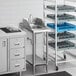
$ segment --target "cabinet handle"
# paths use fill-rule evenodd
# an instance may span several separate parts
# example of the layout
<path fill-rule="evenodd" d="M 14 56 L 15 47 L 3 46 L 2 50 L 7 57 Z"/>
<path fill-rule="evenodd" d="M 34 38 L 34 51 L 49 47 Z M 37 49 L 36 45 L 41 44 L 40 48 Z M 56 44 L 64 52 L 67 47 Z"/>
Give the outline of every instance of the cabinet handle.
<path fill-rule="evenodd" d="M 19 45 L 19 43 L 18 43 L 14 45 Z"/>
<path fill-rule="evenodd" d="M 31 40 L 28 36 L 27 39 L 27 40 Z"/>
<path fill-rule="evenodd" d="M 15 56 L 20 56 L 20 54 L 15 54 Z"/>
<path fill-rule="evenodd" d="M 6 45 L 6 41 L 2 41 L 4 42 L 2 44 L 4 48 Z"/>
<path fill-rule="evenodd" d="M 28 36 L 27 39 L 28 41 L 29 39 L 32 45 L 32 38 L 31 40 Z"/>
<path fill-rule="evenodd" d="M 15 67 L 19 67 L 20 65 L 21 64 L 16 64 Z"/>

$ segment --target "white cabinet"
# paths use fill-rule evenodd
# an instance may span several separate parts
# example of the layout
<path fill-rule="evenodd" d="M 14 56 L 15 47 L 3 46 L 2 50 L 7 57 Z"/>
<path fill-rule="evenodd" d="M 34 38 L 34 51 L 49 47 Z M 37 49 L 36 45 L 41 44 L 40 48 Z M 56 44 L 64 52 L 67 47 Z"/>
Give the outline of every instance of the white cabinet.
<path fill-rule="evenodd" d="M 24 36 L 17 36 L 19 37 L 9 38 L 9 40 L 10 46 L 9 44 L 10 48 L 9 46 L 10 51 L 9 49 L 10 55 L 10 71 L 12 72 L 17 71 L 26 70 L 26 65 L 25 67 L 26 61 L 26 57 L 25 50 L 26 52 L 25 48 L 25 44 L 26 40 Z"/>
<path fill-rule="evenodd" d="M 7 38 L 0 38 L 0 73 L 5 72 L 7 72 Z"/>
<path fill-rule="evenodd" d="M 18 72 L 20 72 L 20 76 L 22 71 L 26 71 L 26 53 L 25 50 L 26 52 L 25 46 L 26 48 L 26 33 L 22 31 L 20 32 L 14 33 L 16 32 L 12 33 L 6 33 L 1 30 L 0 31 L 0 75 L 5 74 L 13 73 Z"/>

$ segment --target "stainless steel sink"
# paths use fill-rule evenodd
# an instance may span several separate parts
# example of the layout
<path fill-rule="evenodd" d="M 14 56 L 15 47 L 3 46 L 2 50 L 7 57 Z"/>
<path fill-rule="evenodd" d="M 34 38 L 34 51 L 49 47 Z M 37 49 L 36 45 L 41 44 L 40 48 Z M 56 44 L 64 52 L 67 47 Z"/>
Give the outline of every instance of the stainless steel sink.
<path fill-rule="evenodd" d="M 4 28 L 0 28 L 0 29 L 6 33 L 11 33 L 20 32 L 22 31 L 16 28 L 10 27 L 2 27 Z"/>

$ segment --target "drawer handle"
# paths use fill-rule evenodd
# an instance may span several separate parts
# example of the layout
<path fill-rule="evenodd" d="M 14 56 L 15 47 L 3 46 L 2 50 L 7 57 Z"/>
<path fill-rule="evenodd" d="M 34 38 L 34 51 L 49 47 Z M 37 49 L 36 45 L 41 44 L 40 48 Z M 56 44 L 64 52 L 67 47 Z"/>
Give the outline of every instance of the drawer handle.
<path fill-rule="evenodd" d="M 20 56 L 20 54 L 15 54 L 15 56 Z"/>
<path fill-rule="evenodd" d="M 28 36 L 27 39 L 27 40 L 31 40 Z"/>
<path fill-rule="evenodd" d="M 20 45 L 18 44 L 20 43 L 16 44 L 14 45 Z"/>
<path fill-rule="evenodd" d="M 15 67 L 19 67 L 21 65 L 17 64 L 16 63 Z"/>
<path fill-rule="evenodd" d="M 31 40 L 28 36 L 27 39 L 28 41 L 29 39 L 32 45 L 32 38 Z"/>
<path fill-rule="evenodd" d="M 6 41 L 2 41 L 4 42 L 2 44 L 4 48 L 6 45 Z"/>

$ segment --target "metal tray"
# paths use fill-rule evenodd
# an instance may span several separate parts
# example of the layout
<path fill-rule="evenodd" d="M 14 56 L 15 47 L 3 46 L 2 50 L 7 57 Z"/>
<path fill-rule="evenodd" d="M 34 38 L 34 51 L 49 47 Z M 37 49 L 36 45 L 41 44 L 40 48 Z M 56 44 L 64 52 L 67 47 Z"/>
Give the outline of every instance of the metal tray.
<path fill-rule="evenodd" d="M 6 33 L 12 33 L 21 32 L 21 30 L 17 29 L 12 29 L 12 27 L 8 28 L 6 27 L 2 27 L 4 28 L 0 28 L 0 29 Z"/>
<path fill-rule="evenodd" d="M 75 47 L 75 44 L 69 41 L 62 41 L 57 43 L 58 47 L 58 49 L 67 48 Z M 51 47 L 55 48 L 55 42 L 50 42 L 48 43 Z"/>
<path fill-rule="evenodd" d="M 57 34 L 57 38 L 60 39 L 64 39 L 75 38 L 75 34 L 65 31 L 66 32 L 59 33 Z M 55 39 L 55 33 L 49 33 L 49 36 Z"/>
<path fill-rule="evenodd" d="M 58 20 L 73 20 L 74 19 L 75 21 L 76 17 L 75 16 L 67 14 L 58 14 L 57 17 Z M 55 19 L 55 15 L 53 14 L 48 14 L 47 17 L 53 19 Z"/>
<path fill-rule="evenodd" d="M 64 5 L 58 5 L 57 8 L 59 11 L 67 11 L 67 12 L 71 11 L 71 12 L 76 10 L 74 6 Z M 52 5 L 47 5 L 47 8 L 50 9 L 55 10 L 55 6 L 54 5 L 50 6 Z"/>

